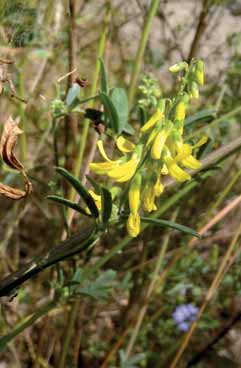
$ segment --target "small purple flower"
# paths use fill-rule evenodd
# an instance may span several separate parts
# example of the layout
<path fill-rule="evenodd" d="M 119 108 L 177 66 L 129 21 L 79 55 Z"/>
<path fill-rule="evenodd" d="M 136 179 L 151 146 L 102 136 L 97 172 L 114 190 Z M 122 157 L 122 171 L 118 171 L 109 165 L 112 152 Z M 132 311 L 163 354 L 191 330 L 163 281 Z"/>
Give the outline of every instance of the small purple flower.
<path fill-rule="evenodd" d="M 198 312 L 198 308 L 194 306 L 194 305 L 190 303 L 191 304 L 184 304 L 177 306 L 175 310 L 172 315 L 173 319 L 178 327 L 180 331 L 186 332 L 189 328 L 192 321 L 193 322 L 194 321 Z"/>

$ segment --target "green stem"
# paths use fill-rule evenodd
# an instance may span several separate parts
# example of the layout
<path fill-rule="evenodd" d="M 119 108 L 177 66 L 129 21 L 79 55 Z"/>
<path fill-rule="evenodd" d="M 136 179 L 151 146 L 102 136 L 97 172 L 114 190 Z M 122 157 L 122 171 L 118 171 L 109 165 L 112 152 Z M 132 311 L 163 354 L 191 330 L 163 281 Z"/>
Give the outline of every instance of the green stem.
<path fill-rule="evenodd" d="M 143 30 L 139 44 L 132 72 L 130 84 L 128 93 L 128 97 L 130 106 L 131 106 L 135 96 L 136 90 L 136 86 L 143 58 L 151 28 L 152 22 L 155 15 L 157 11 L 157 9 L 160 3 L 160 0 L 152 0 L 148 13 L 145 20 Z"/>
<path fill-rule="evenodd" d="M 169 231 L 165 236 L 158 254 L 156 264 L 153 272 L 151 278 L 146 294 L 146 301 L 139 311 L 135 326 L 132 332 L 130 340 L 126 350 L 125 356 L 126 360 L 130 355 L 132 351 L 140 330 L 143 321 L 147 311 L 148 307 L 148 305 L 152 296 L 156 286 L 156 282 L 158 278 L 158 274 L 161 272 L 164 258 L 168 247 L 171 232 Z M 173 222 L 176 219 L 179 209 L 178 207 L 177 209 L 174 213 L 171 219 Z"/>
<path fill-rule="evenodd" d="M 90 97 L 96 94 L 100 70 L 100 65 L 99 58 L 102 58 L 105 50 L 106 41 L 109 23 L 109 19 L 110 15 L 109 9 L 107 9 L 106 16 L 104 20 L 103 31 L 102 29 L 101 35 L 98 46 L 96 62 L 94 71 L 92 79 L 92 83 L 90 91 Z M 79 177 L 79 175 L 83 159 L 83 157 L 87 141 L 88 131 L 89 133 L 89 127 L 90 121 L 86 118 L 83 123 L 83 128 L 81 140 L 79 144 L 79 148 L 77 158 L 74 167 L 74 176 Z M 70 200 L 74 200 L 75 191 L 71 187 L 68 198 Z M 89 108 L 93 107 L 94 100 L 92 99 L 89 104 Z"/>
<path fill-rule="evenodd" d="M 35 312 L 24 318 L 15 326 L 11 332 L 5 335 L 0 337 L 0 352 L 2 352 L 5 348 L 8 343 L 23 331 L 27 328 L 29 327 L 36 321 L 40 318 L 45 315 L 56 306 L 56 301 L 52 301 L 52 302 L 45 305 L 41 307 Z"/>

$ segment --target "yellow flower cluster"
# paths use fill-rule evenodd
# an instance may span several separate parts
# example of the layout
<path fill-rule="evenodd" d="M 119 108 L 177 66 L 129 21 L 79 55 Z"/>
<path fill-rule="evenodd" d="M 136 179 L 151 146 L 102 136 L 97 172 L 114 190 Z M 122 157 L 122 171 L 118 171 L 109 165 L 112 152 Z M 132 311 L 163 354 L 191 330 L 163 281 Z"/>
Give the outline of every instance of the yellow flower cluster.
<path fill-rule="evenodd" d="M 165 108 L 165 99 L 161 100 L 156 111 L 150 119 L 142 126 L 137 145 L 121 136 L 116 139 L 116 144 L 118 148 L 123 154 L 119 159 L 115 160 L 109 159 L 105 151 L 101 140 L 98 141 L 98 148 L 105 162 L 95 163 L 90 163 L 90 169 L 97 174 L 106 175 L 113 180 L 120 183 L 130 181 L 128 196 L 130 213 L 127 222 L 127 229 L 130 236 L 135 237 L 140 233 L 140 208 L 147 212 L 151 212 L 157 209 L 155 202 L 163 191 L 162 176 L 169 175 L 177 181 L 181 182 L 192 179 L 190 175 L 184 168 L 198 170 L 202 164 L 193 155 L 193 150 L 199 147 L 207 141 L 206 137 L 201 138 L 194 146 L 183 142 L 183 130 L 186 111 L 190 97 L 193 97 L 193 91 L 188 94 L 184 92 L 171 102 L 171 107 Z M 203 84 L 203 67 L 196 63 L 196 79 L 195 83 Z"/>

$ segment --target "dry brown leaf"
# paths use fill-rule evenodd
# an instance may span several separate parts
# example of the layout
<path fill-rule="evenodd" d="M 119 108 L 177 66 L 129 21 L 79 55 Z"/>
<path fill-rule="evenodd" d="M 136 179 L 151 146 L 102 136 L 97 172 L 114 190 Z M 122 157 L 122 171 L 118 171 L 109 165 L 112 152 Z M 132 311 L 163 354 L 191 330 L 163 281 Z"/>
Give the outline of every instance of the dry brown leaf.
<path fill-rule="evenodd" d="M 21 199 L 25 197 L 29 194 L 30 194 L 32 190 L 32 186 L 30 182 L 27 182 L 25 185 L 25 191 L 5 185 L 1 183 L 0 184 L 0 194 L 4 195 L 5 197 L 17 200 Z"/>
<path fill-rule="evenodd" d="M 19 135 L 23 133 L 23 132 L 18 126 L 18 124 L 13 120 L 11 115 L 5 123 L 0 143 L 0 151 L 3 161 L 10 167 L 17 170 L 21 171 L 25 168 L 24 167 L 21 162 L 17 159 L 13 151 L 14 148 L 17 141 L 18 134 Z"/>

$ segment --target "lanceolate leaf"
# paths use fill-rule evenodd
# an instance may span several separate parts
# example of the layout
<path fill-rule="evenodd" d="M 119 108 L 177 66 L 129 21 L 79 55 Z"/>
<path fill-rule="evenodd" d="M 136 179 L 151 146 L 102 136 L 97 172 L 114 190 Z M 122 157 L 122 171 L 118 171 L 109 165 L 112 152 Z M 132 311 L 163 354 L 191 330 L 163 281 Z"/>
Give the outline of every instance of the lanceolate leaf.
<path fill-rule="evenodd" d="M 194 236 L 198 238 L 201 238 L 200 234 L 198 233 L 194 230 L 189 227 L 170 221 L 146 217 L 141 217 L 141 220 L 144 222 L 163 227 L 167 227 L 172 228 L 181 232 L 187 234 Z"/>
<path fill-rule="evenodd" d="M 88 192 L 86 188 L 81 184 L 81 182 L 66 170 L 64 168 L 58 167 L 57 166 L 56 170 L 59 174 L 63 176 L 75 189 L 84 201 L 89 209 L 93 217 L 97 218 L 99 216 L 99 212 L 97 207 L 92 197 Z"/>
<path fill-rule="evenodd" d="M 102 59 L 103 58 L 99 58 L 100 66 L 101 82 L 101 91 L 107 94 L 107 95 L 109 94 L 108 79 L 106 68 L 104 63 Z"/>
<path fill-rule="evenodd" d="M 90 215 L 80 206 L 78 204 L 64 198 L 59 196 L 53 195 L 49 195 L 51 196 L 47 196 L 47 199 L 49 199 L 60 204 L 70 208 L 78 212 L 83 214 L 84 215 L 89 217 Z"/>
<path fill-rule="evenodd" d="M 102 219 L 103 223 L 107 223 L 111 215 L 112 211 L 112 197 L 110 191 L 103 187 L 101 187 L 101 201 L 102 215 Z"/>
<path fill-rule="evenodd" d="M 119 124 L 118 129 L 118 133 L 121 133 L 125 127 L 127 123 L 128 119 L 128 98 L 126 93 L 124 89 L 122 88 L 114 88 L 112 91 L 111 96 L 111 100 L 117 112 L 118 116 Z"/>
<path fill-rule="evenodd" d="M 100 92 L 99 95 L 101 101 L 104 106 L 105 111 L 107 116 L 109 120 L 110 128 L 112 128 L 115 133 L 119 133 L 120 129 L 119 124 L 119 120 L 117 111 L 114 105 L 109 96 L 104 93 L 105 92 Z"/>

